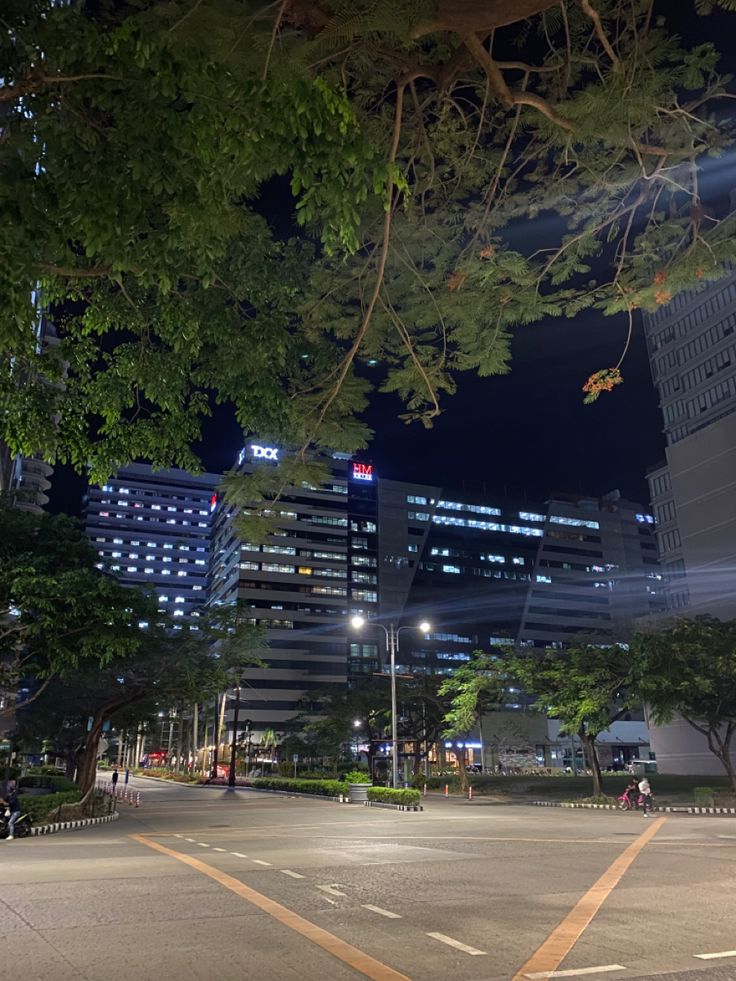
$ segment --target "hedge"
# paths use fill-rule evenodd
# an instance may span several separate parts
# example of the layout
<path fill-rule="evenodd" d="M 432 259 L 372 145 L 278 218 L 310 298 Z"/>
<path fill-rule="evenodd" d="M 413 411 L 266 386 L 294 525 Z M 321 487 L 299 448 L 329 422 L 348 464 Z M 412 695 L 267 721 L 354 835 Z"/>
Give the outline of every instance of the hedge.
<path fill-rule="evenodd" d="M 57 792 L 64 792 L 76 790 L 77 786 L 73 781 L 62 775 L 40 774 L 29 774 L 20 778 L 18 782 L 19 788 L 47 788 Z"/>
<path fill-rule="evenodd" d="M 367 792 L 368 800 L 386 803 L 414 806 L 419 804 L 421 796 L 419 791 L 415 789 L 398 789 L 379 787 L 370 787 Z"/>
<path fill-rule="evenodd" d="M 330 779 L 322 780 L 300 779 L 271 777 L 255 778 L 250 781 L 253 787 L 258 788 L 308 794 L 331 797 L 337 797 L 347 793 L 347 787 L 344 781 Z"/>
<path fill-rule="evenodd" d="M 61 805 L 80 802 L 82 796 L 81 792 L 77 789 L 42 796 L 24 795 L 19 796 L 23 813 L 29 814 L 33 823 L 43 823 L 48 816 Z"/>

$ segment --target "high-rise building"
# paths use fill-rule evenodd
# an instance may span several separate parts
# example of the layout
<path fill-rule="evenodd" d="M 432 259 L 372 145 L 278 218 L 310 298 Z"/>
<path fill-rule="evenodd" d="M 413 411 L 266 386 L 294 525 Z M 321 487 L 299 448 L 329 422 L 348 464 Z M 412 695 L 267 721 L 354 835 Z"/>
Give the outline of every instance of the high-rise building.
<path fill-rule="evenodd" d="M 651 499 L 656 518 L 659 553 L 666 586 L 667 606 L 672 615 L 693 616 L 707 612 L 725 620 L 736 618 L 736 495 L 736 271 L 696 292 L 682 294 L 652 314 L 643 315 L 653 380 L 658 392 L 664 420 L 666 459 L 648 472 Z M 679 773 L 714 773 L 722 771 L 704 741 L 684 720 L 676 718 L 670 725 L 652 729 L 652 745 L 661 770 Z"/>
<path fill-rule="evenodd" d="M 258 653 L 268 668 L 250 668 L 241 673 L 241 718 L 249 718 L 255 733 L 271 728 L 282 733 L 303 708 L 310 693 L 333 687 L 345 687 L 350 666 L 358 670 L 365 664 L 377 669 L 376 643 L 351 643 L 348 637 L 348 612 L 373 617 L 378 606 L 377 531 L 373 467 L 338 456 L 324 458 L 331 475 L 324 487 L 304 486 L 286 488 L 274 508 L 279 526 L 263 545 L 243 540 L 233 523 L 238 509 L 223 502 L 217 505 L 213 542 L 210 600 L 213 605 L 239 603 L 245 617 L 255 625 L 267 629 L 268 645 Z M 234 470 L 249 474 L 262 467 L 274 466 L 286 449 L 252 443 L 241 451 Z"/>
<path fill-rule="evenodd" d="M 667 581 L 668 606 L 677 611 L 688 605 L 688 613 L 709 612 L 724 618 L 736 617 L 736 580 L 732 574 L 736 563 L 736 499 L 733 492 L 736 481 L 736 271 L 701 291 L 682 294 L 653 314 L 643 315 L 653 379 L 659 394 L 666 440 L 666 461 L 651 470 L 648 476 L 657 523 L 660 558 Z"/>
<path fill-rule="evenodd" d="M 134 464 L 123 468 L 102 487 L 90 487 L 85 502 L 86 534 L 100 556 L 100 564 L 116 574 L 123 584 L 154 589 L 161 608 L 185 622 L 197 618 L 206 600 L 212 521 L 216 491 L 221 476 L 206 473 L 198 476 L 176 469 L 155 471 L 148 465 Z"/>

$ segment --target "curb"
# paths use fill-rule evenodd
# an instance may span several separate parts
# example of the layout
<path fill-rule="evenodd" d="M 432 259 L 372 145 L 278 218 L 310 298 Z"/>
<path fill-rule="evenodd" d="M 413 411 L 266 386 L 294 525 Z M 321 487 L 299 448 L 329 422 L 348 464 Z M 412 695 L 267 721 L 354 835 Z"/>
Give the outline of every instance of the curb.
<path fill-rule="evenodd" d="M 736 808 L 712 808 L 688 806 L 655 806 L 650 809 L 650 812 L 695 814 L 700 815 L 736 815 Z M 611 810 L 615 811 L 622 810 L 618 805 L 607 804 L 585 803 L 538 801 L 530 801 L 528 806 L 557 807 L 576 809 L 588 809 Z"/>
<path fill-rule="evenodd" d="M 411 805 L 395 804 L 386 802 L 370 801 L 363 801 L 365 807 L 376 807 L 397 810 L 407 812 L 416 812 L 423 811 L 423 805 Z"/>
<path fill-rule="evenodd" d="M 35 826 L 31 828 L 31 836 L 36 836 L 53 834 L 66 831 L 78 830 L 84 828 L 111 822 L 119 818 L 119 811 L 112 814 L 95 818 L 79 819 L 74 821 L 54 823 L 45 825 Z"/>

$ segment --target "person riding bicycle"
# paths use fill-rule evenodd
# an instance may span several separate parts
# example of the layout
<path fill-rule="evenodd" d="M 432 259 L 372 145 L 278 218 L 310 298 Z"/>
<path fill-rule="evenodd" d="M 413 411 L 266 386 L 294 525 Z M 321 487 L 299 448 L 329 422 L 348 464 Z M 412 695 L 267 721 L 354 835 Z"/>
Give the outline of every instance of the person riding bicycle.
<path fill-rule="evenodd" d="M 647 778 L 644 775 L 638 784 L 638 788 L 640 796 L 637 803 L 642 806 L 644 813 L 644 817 L 649 817 L 649 811 L 653 808 L 653 803 L 651 787 Z"/>
<path fill-rule="evenodd" d="M 620 799 L 625 798 L 633 809 L 636 804 L 636 796 L 638 793 L 638 781 L 636 778 L 632 777 L 626 787 Z"/>
<path fill-rule="evenodd" d="M 10 814 L 7 825 L 7 833 L 6 840 L 14 840 L 14 835 L 15 825 L 21 814 L 21 806 L 19 800 L 15 783 L 12 780 L 8 785 L 6 798 L 0 801 L 0 805 L 8 810 Z"/>

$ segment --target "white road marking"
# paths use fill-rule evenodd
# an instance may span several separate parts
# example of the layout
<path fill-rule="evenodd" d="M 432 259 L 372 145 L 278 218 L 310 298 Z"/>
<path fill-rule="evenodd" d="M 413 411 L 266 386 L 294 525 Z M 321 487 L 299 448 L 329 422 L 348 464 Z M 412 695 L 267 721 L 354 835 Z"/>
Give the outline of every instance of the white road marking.
<path fill-rule="evenodd" d="M 304 877 L 303 875 L 287 869 L 282 869 L 281 872 L 286 875 L 296 879 L 303 879 Z"/>
<path fill-rule="evenodd" d="M 185 840 L 188 842 L 192 843 L 196 843 L 196 840 L 191 838 L 186 838 Z"/>
<path fill-rule="evenodd" d="M 229 853 L 237 857 L 244 858 L 248 858 L 248 856 L 244 854 L 237 852 L 232 851 L 234 852 Z"/>
<path fill-rule="evenodd" d="M 566 970 L 528 973 L 523 976 L 529 979 L 549 979 L 573 977 L 587 976 L 615 971 L 622 971 L 627 969 L 624 966 L 615 964 L 613 965 L 608 965 L 577 969 L 570 969 Z"/>
<path fill-rule="evenodd" d="M 206 843 L 198 842 L 198 845 L 201 847 L 210 847 L 210 845 Z"/>
<path fill-rule="evenodd" d="M 389 918 L 394 919 L 402 918 L 401 915 L 395 913 L 373 905 L 369 904 L 363 904 L 363 908 Z"/>
<path fill-rule="evenodd" d="M 337 884 L 331 885 L 318 885 L 317 888 L 324 892 L 334 896 L 343 897 L 347 895 L 336 888 Z"/>
<path fill-rule="evenodd" d="M 429 932 L 427 935 L 452 947 L 474 956 L 479 955 L 485 955 L 486 952 L 464 944 L 456 940 L 441 933 L 433 932 Z"/>
<path fill-rule="evenodd" d="M 179 834 L 174 834 L 174 837 L 176 837 L 180 839 L 183 838 L 183 835 Z"/>
<path fill-rule="evenodd" d="M 213 851 L 220 852 L 226 852 L 226 849 L 219 847 L 213 847 Z"/>
<path fill-rule="evenodd" d="M 695 958 L 706 960 L 730 957 L 736 957 L 736 950 L 732 950 L 728 951 L 693 955 Z"/>
<path fill-rule="evenodd" d="M 254 863 L 257 864 L 264 866 L 269 866 L 270 868 L 273 864 L 263 860 L 253 859 Z"/>

